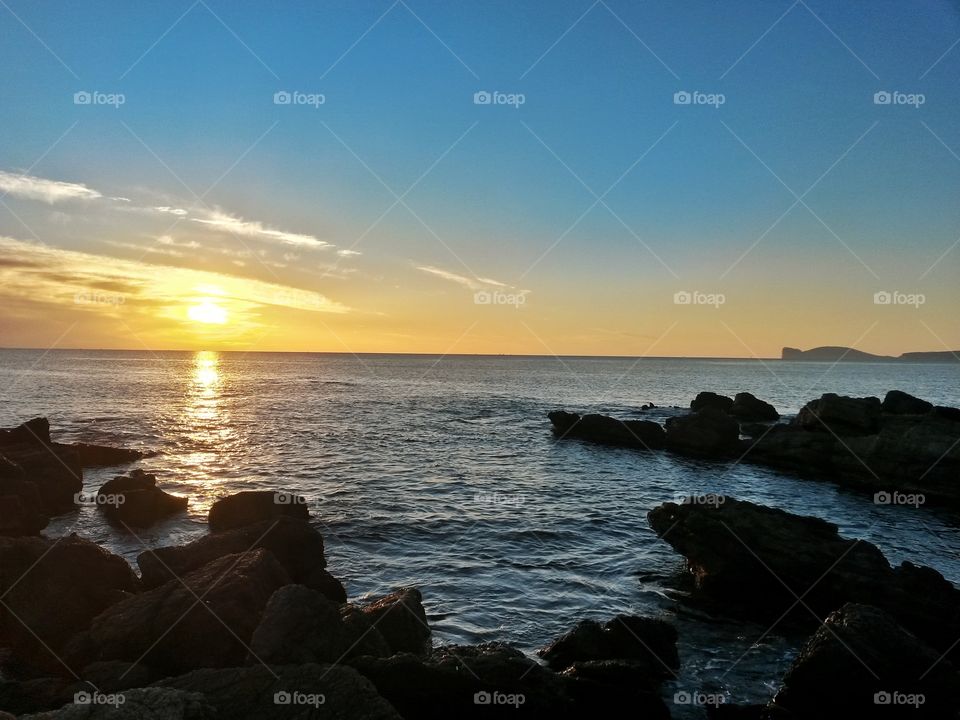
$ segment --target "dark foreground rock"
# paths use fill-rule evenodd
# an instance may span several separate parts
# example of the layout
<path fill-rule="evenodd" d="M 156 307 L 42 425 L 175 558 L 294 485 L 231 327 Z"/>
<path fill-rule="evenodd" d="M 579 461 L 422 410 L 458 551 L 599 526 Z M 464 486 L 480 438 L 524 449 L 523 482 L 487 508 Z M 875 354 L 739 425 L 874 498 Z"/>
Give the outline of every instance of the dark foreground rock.
<path fill-rule="evenodd" d="M 23 471 L 0 456 L 0 536 L 12 536 L 37 535 L 49 522 L 48 516 L 43 512 L 38 487 L 33 483 L 25 479 Z"/>
<path fill-rule="evenodd" d="M 292 582 L 316 589 L 330 599 L 339 602 L 346 602 L 346 593 L 341 583 L 327 572 L 323 536 L 304 521 L 282 516 L 273 519 L 205 536 L 185 545 L 165 547 L 144 552 L 136 559 L 142 574 L 142 583 L 148 588 L 154 588 L 174 578 L 185 574 L 223 556 L 258 548 L 268 549 L 284 568 Z"/>
<path fill-rule="evenodd" d="M 302 585 L 286 585 L 273 593 L 264 611 L 259 625 L 252 635 L 250 659 L 268 664 L 337 663 L 362 654 L 382 657 L 392 655 L 392 650 L 378 629 L 369 618 L 352 606 L 339 604 Z"/>
<path fill-rule="evenodd" d="M 76 494 L 82 490 L 82 470 L 78 454 L 73 448 L 53 443 L 50 438 L 49 423 L 46 418 L 37 418 L 10 429 L 0 429 L 0 475 L 18 477 L 32 484 L 36 489 L 20 497 L 38 497 L 41 510 L 47 515 L 54 515 L 73 508 Z"/>
<path fill-rule="evenodd" d="M 259 549 L 221 557 L 179 579 L 174 579 L 159 587 L 126 599 L 112 606 L 95 618 L 88 629 L 71 640 L 66 650 L 68 663 L 83 666 L 93 661 L 118 660 L 142 663 L 161 672 L 170 674 L 202 667 L 218 667 L 242 665 L 247 655 L 250 639 L 266 604 L 273 592 L 291 581 L 282 567 L 268 550 Z"/>
<path fill-rule="evenodd" d="M 294 494 L 277 491 L 243 491 L 218 500 L 212 506 L 208 515 L 208 522 L 211 531 L 216 533 L 284 516 L 302 520 L 309 520 L 309 511 L 304 498 Z"/>
<path fill-rule="evenodd" d="M 154 688 L 178 690 L 201 695 L 213 709 L 212 720 L 285 720 L 292 718 L 327 720 L 401 720 L 400 716 L 391 704 L 378 694 L 371 682 L 349 667 L 338 665 L 305 664 L 292 666 L 277 666 L 270 668 L 257 664 L 249 667 L 199 670 L 155 683 Z"/>
<path fill-rule="evenodd" d="M 144 458 L 146 454 L 137 450 L 82 442 L 65 445 L 71 448 L 77 453 L 82 468 L 111 467 L 130 463 Z"/>
<path fill-rule="evenodd" d="M 666 445 L 669 450 L 682 454 L 700 457 L 726 457 L 736 455 L 740 449 L 740 429 L 737 421 L 724 412 L 711 406 L 689 415 L 668 418 L 666 422 Z"/>
<path fill-rule="evenodd" d="M 847 604 L 829 616 L 824 624 L 808 641 L 784 678 L 782 686 L 769 707 L 771 718 L 855 717 L 872 718 L 956 718 L 960 702 L 960 677 L 950 662 L 942 659 L 941 654 L 898 625 L 887 613 L 867 605 Z"/>
<path fill-rule="evenodd" d="M 548 416 L 553 426 L 554 434 L 562 438 L 577 438 L 601 444 L 642 449 L 658 449 L 663 447 L 665 435 L 663 429 L 658 423 L 642 420 L 622 420 L 597 414 L 581 415 L 564 411 L 552 411 Z"/>
<path fill-rule="evenodd" d="M 402 588 L 397 591 L 381 598 L 376 599 L 362 607 L 362 612 L 383 636 L 392 652 L 407 652 L 417 654 L 427 654 L 431 648 L 431 632 L 423 606 L 421 592 L 415 588 Z"/>
<path fill-rule="evenodd" d="M 570 631 L 538 652 L 551 669 L 562 670 L 580 663 L 580 675 L 593 669 L 596 677 L 596 667 L 589 664 L 600 661 L 627 661 L 635 675 L 642 676 L 658 686 L 660 681 L 673 676 L 679 667 L 679 658 L 676 645 L 677 632 L 671 624 L 661 620 L 634 616 L 620 615 L 602 624 L 592 620 L 581 621 Z"/>
<path fill-rule="evenodd" d="M 744 460 L 828 479 L 862 491 L 914 496 L 915 504 L 939 504 L 960 508 L 960 410 L 956 414 L 935 408 L 922 413 L 906 412 L 921 410 L 930 404 L 898 391 L 890 391 L 882 404 L 877 398 L 845 398 L 830 394 L 808 404 L 791 424 L 775 426 L 771 431 L 745 443 Z"/>
<path fill-rule="evenodd" d="M 56 710 L 21 716 L 21 720 L 214 720 L 217 716 L 214 710 L 200 694 L 165 688 L 140 688 L 123 691 L 122 695 L 99 693 L 94 697 L 95 690 L 78 691 L 75 701 Z"/>
<path fill-rule="evenodd" d="M 125 476 L 117 476 L 103 485 L 97 492 L 98 505 L 107 517 L 113 521 L 140 528 L 147 527 L 172 514 L 186 511 L 189 499 L 167 493 L 158 487 L 156 476 L 137 468 Z"/>
<path fill-rule="evenodd" d="M 709 408 L 728 413 L 734 404 L 734 400 L 729 397 L 708 391 L 704 391 L 699 393 L 690 404 L 690 408 L 694 413 Z"/>
<path fill-rule="evenodd" d="M 732 405 L 729 410 L 729 414 L 741 421 L 754 422 L 775 421 L 780 418 L 780 414 L 773 405 L 757 398 L 747 391 L 736 394 Z"/>
<path fill-rule="evenodd" d="M 0 647 L 11 648 L 15 665 L 33 669 L 46 669 L 58 675 L 65 670 L 58 658 L 70 637 L 88 626 L 95 617 L 111 606 L 139 590 L 138 579 L 126 561 L 91 542 L 72 535 L 55 541 L 39 538 L 0 538 L 0 634 Z"/>
<path fill-rule="evenodd" d="M 934 570 L 906 562 L 893 569 L 878 548 L 870 543 L 841 537 L 836 526 L 818 518 L 801 516 L 727 497 L 722 504 L 682 504 L 666 503 L 649 512 L 648 521 L 659 536 L 686 557 L 697 588 L 697 597 L 719 613 L 771 622 L 782 618 L 788 622 L 815 622 L 849 602 L 873 604 L 890 613 L 901 625 L 940 651 L 947 651 L 960 635 L 960 592 Z"/>

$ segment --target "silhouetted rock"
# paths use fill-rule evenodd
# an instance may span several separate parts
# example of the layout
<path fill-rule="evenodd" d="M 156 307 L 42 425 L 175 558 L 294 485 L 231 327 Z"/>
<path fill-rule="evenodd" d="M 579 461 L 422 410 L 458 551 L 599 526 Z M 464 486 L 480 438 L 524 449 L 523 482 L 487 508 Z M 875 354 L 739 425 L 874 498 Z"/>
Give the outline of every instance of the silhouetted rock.
<path fill-rule="evenodd" d="M 729 412 L 734 404 L 734 400 L 727 396 L 708 391 L 698 393 L 696 397 L 690 404 L 691 411 L 696 412 L 709 408 L 725 412 Z"/>
<path fill-rule="evenodd" d="M 136 461 L 146 456 L 140 451 L 131 449 L 87 443 L 72 443 L 63 446 L 69 447 L 77 452 L 81 466 L 85 468 L 106 467 L 121 465 Z"/>
<path fill-rule="evenodd" d="M 49 516 L 73 509 L 76 495 L 82 490 L 82 470 L 77 452 L 72 448 L 52 443 L 50 439 L 49 424 L 46 418 L 36 418 L 14 428 L 0 430 L 0 474 L 9 477 L 16 474 L 17 468 L 23 474 L 19 476 L 36 486 L 43 513 Z"/>
<path fill-rule="evenodd" d="M 775 421 L 779 419 L 780 415 L 774 406 L 762 400 L 747 392 L 736 393 L 732 406 L 728 409 L 729 414 L 742 421 Z"/>
<path fill-rule="evenodd" d="M 0 457 L 0 536 L 13 536 L 36 535 L 48 524 L 49 519 L 43 512 L 38 487 L 24 478 L 20 468 Z"/>
<path fill-rule="evenodd" d="M 82 698 L 89 698 L 94 691 L 91 687 L 79 694 L 80 702 L 72 702 L 57 710 L 21 716 L 21 720 L 213 720 L 217 717 L 202 695 L 164 688 L 138 688 L 124 691 L 119 697 L 115 694 L 99 693 L 97 702 L 83 702 Z"/>
<path fill-rule="evenodd" d="M 309 511 L 304 498 L 291 493 L 268 491 L 242 491 L 216 501 L 212 506 L 207 517 L 211 532 L 220 532 L 284 516 L 305 520 L 309 520 Z"/>
<path fill-rule="evenodd" d="M 317 590 L 330 599 L 341 603 L 346 601 L 346 593 L 341 583 L 325 570 L 324 540 L 321 534 L 304 521 L 282 516 L 273 519 L 201 537 L 185 545 L 159 548 L 143 552 L 137 559 L 145 588 L 154 588 L 178 576 L 182 576 L 220 557 L 257 548 L 266 548 L 275 556 L 289 576 L 291 581 Z"/>
<path fill-rule="evenodd" d="M 14 664 L 61 673 L 65 670 L 57 656 L 70 637 L 87 627 L 98 614 L 139 589 L 139 581 L 126 561 L 89 541 L 71 535 L 56 541 L 40 538 L 0 538 L 0 620 L 0 645 L 12 649 Z"/>
<path fill-rule="evenodd" d="M 369 620 L 362 622 L 365 618 L 353 608 L 339 605 L 315 591 L 300 585 L 287 585 L 273 592 L 251 641 L 251 658 L 269 664 L 300 664 L 309 662 L 336 663 L 353 656 L 364 655 L 386 656 L 393 654 L 380 632 Z"/>
<path fill-rule="evenodd" d="M 898 625 L 890 615 L 874 607 L 851 603 L 832 613 L 821 628 L 809 639 L 783 680 L 783 685 L 770 705 L 771 717 L 798 718 L 822 717 L 939 718 L 955 717 L 960 704 L 960 677 L 950 662 L 941 659 L 941 654 Z"/>
<path fill-rule="evenodd" d="M 428 654 L 431 648 L 431 633 L 423 606 L 421 592 L 415 588 L 401 588 L 395 592 L 374 600 L 361 608 L 363 614 L 369 618 L 385 639 L 392 652 L 407 652 L 417 654 Z"/>
<path fill-rule="evenodd" d="M 688 415 L 668 418 L 666 422 L 666 445 L 669 450 L 683 454 L 707 457 L 723 457 L 736 454 L 740 447 L 739 437 L 740 429 L 737 421 L 722 411 L 709 407 L 705 409 Z"/>
<path fill-rule="evenodd" d="M 156 486 L 156 476 L 136 468 L 126 476 L 117 476 L 103 485 L 98 492 L 98 505 L 107 517 L 112 520 L 136 527 L 147 527 L 167 516 L 187 509 L 189 499 L 167 493 Z"/>
<path fill-rule="evenodd" d="M 893 414 L 908 414 L 921 415 L 930 412 L 933 408 L 933 404 L 898 390 L 891 390 L 886 395 L 881 406 L 883 412 Z"/>
<path fill-rule="evenodd" d="M 661 680 L 672 676 L 679 667 L 679 659 L 676 646 L 677 632 L 671 624 L 661 620 L 634 616 L 619 615 L 602 624 L 592 620 L 581 621 L 571 630 L 538 652 L 550 668 L 562 670 L 577 663 L 617 660 L 631 662 L 630 675 L 634 682 L 636 674 L 645 677 L 651 686 L 657 686 Z M 581 668 L 580 674 L 588 673 L 596 679 L 599 675 L 597 666 Z"/>
<path fill-rule="evenodd" d="M 580 415 L 564 411 L 552 411 L 548 416 L 553 426 L 553 433 L 562 438 L 575 438 L 608 445 L 645 449 L 658 449 L 664 447 L 664 430 L 658 423 L 642 420 L 622 420 L 597 414 Z"/>
<path fill-rule="evenodd" d="M 251 637 L 267 601 L 276 589 L 289 583 L 289 577 L 269 551 L 258 549 L 238 554 L 221 557 L 179 579 L 172 580 L 162 586 L 129 598 L 110 607 L 93 620 L 88 630 L 73 639 L 67 648 L 68 657 L 82 665 L 99 660 L 119 660 L 143 662 L 161 672 L 173 673 L 200 667 L 220 667 L 243 664 Z"/>
<path fill-rule="evenodd" d="M 50 710 L 54 710 L 73 701 L 76 692 L 91 690 L 90 686 L 71 677 L 67 678 L 54 676 L 34 678 L 25 680 L 7 680 L 0 677 L 0 708 L 18 716 Z"/>
<path fill-rule="evenodd" d="M 808 623 L 814 616 L 822 618 L 848 602 L 872 603 L 892 614 L 900 624 L 940 650 L 946 650 L 960 634 L 960 592 L 933 569 L 905 563 L 893 569 L 878 548 L 870 543 L 841 537 L 835 525 L 817 518 L 800 516 L 728 497 L 722 504 L 684 504 L 666 503 L 650 511 L 648 518 L 655 532 L 685 557 L 693 576 L 698 597 L 716 612 L 765 621 L 784 619 L 794 623 Z"/>
<path fill-rule="evenodd" d="M 878 431 L 881 411 L 881 402 L 877 397 L 855 398 L 828 393 L 806 404 L 792 423 L 806 430 L 821 432 L 830 432 L 841 437 L 852 435 L 869 435 Z"/>
<path fill-rule="evenodd" d="M 199 670 L 158 682 L 152 687 L 176 689 L 201 694 L 214 709 L 213 720 L 287 720 L 291 718 L 342 720 L 402 720 L 396 711 L 376 690 L 370 682 L 351 668 L 339 665 L 304 664 L 269 668 L 257 663 L 249 667 Z"/>

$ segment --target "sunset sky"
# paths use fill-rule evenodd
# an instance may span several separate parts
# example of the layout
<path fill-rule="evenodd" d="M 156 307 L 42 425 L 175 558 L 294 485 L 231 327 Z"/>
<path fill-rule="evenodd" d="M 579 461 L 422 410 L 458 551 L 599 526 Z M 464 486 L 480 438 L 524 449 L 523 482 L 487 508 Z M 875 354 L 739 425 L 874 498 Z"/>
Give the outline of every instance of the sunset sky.
<path fill-rule="evenodd" d="M 842 3 L 820 0 L 657 3 L 599 0 L 448 2 L 425 0 L 252 3 L 221 0 L 69 3 L 2 0 L 0 15 L 0 347 L 37 347 L 610 355 L 779 356 L 781 346 L 848 345 L 876 353 L 960 349 L 960 3 L 943 1 Z"/>

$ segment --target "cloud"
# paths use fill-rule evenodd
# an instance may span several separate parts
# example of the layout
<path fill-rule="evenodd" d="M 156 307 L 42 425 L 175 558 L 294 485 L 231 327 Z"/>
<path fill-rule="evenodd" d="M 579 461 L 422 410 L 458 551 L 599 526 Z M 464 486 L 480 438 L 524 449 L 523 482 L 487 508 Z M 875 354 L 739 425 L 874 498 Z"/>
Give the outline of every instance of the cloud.
<path fill-rule="evenodd" d="M 51 204 L 67 201 L 78 200 L 90 200 L 102 198 L 102 194 L 81 184 L 51 180 L 27 175 L 17 175 L 0 170 L 0 191 L 13 196 L 26 199 L 37 200 Z"/>
<path fill-rule="evenodd" d="M 203 224 L 223 232 L 270 241 L 275 241 L 290 245 L 302 247 L 323 248 L 332 247 L 331 244 L 310 235 L 286 232 L 266 227 L 258 221 L 250 221 L 219 211 L 208 212 L 206 218 L 191 218 L 195 222 Z"/>
<path fill-rule="evenodd" d="M 415 266 L 417 270 L 430 274 L 443 279 L 463 286 L 473 291 L 487 290 L 504 288 L 515 289 L 511 285 L 489 278 L 473 277 L 473 278 L 465 276 L 432 266 L 423 265 L 425 266 Z M 525 294 L 530 292 L 527 290 L 519 290 L 518 292 Z"/>
<path fill-rule="evenodd" d="M 349 249 L 342 249 L 337 251 L 337 254 L 344 257 L 353 256 L 358 256 L 362 254 L 362 252 Z"/>

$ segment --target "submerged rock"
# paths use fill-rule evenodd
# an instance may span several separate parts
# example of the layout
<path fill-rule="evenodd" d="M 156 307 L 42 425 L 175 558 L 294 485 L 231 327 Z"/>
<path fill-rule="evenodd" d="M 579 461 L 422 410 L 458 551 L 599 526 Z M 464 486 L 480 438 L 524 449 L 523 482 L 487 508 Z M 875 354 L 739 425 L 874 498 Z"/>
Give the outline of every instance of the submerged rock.
<path fill-rule="evenodd" d="M 277 491 L 242 491 L 216 501 L 212 506 L 208 515 L 208 522 L 211 531 L 216 533 L 284 516 L 305 520 L 309 520 L 309 511 L 304 498 L 294 494 Z"/>
<path fill-rule="evenodd" d="M 325 570 L 326 564 L 323 536 L 305 521 L 281 516 L 274 519 L 201 537 L 185 545 L 159 548 L 141 553 L 137 559 L 142 575 L 142 582 L 148 588 L 154 588 L 176 577 L 181 576 L 225 555 L 261 548 L 269 550 L 280 563 L 292 581 L 319 591 L 328 598 L 337 602 L 346 602 L 346 593 L 340 582 Z"/>
<path fill-rule="evenodd" d="M 676 645 L 677 631 L 671 624 L 661 620 L 634 616 L 619 615 L 602 624 L 592 620 L 581 621 L 570 631 L 542 649 L 538 653 L 552 669 L 562 670 L 578 663 L 594 663 L 598 661 L 630 661 L 631 682 L 636 682 L 636 674 L 647 679 L 650 686 L 657 686 L 662 680 L 674 675 L 679 666 L 679 658 Z M 580 665 L 579 675 L 586 673 L 595 678 L 601 676 L 596 665 Z"/>
<path fill-rule="evenodd" d="M 103 485 L 98 492 L 98 505 L 109 519 L 136 527 L 147 527 L 167 516 L 187 509 L 189 499 L 169 494 L 157 487 L 156 476 L 139 469 L 131 471 L 128 476 L 117 476 Z"/>
<path fill-rule="evenodd" d="M 782 686 L 770 705 L 771 717 L 797 718 L 820 717 L 865 717 L 942 718 L 955 717 L 960 704 L 960 677 L 949 661 L 943 660 L 941 654 L 898 625 L 890 615 L 872 606 L 850 603 L 832 613 L 805 645 L 784 678 Z"/>
<path fill-rule="evenodd" d="M 120 660 L 145 663 L 156 670 L 170 674 L 200 667 L 222 667 L 243 664 L 252 634 L 259 623 L 262 612 L 274 590 L 289 583 L 289 577 L 271 553 L 263 548 L 219 558 L 183 577 L 115 604 L 95 618 L 88 629 L 73 639 L 67 649 L 68 661 L 81 665 L 100 660 Z"/>
<path fill-rule="evenodd" d="M 561 438 L 568 437 L 587 440 L 595 443 L 642 449 L 658 449 L 664 447 L 664 430 L 658 423 L 642 420 L 622 420 L 597 414 L 581 415 L 564 411 L 552 411 L 548 416 L 553 426 L 553 433 Z"/>
<path fill-rule="evenodd" d="M 877 547 L 868 542 L 842 538 L 836 525 L 814 517 L 805 517 L 727 497 L 722 504 L 662 504 L 647 515 L 655 532 L 685 557 L 696 585 L 697 597 L 718 613 L 768 622 L 783 619 L 796 624 L 819 620 L 848 602 L 875 604 L 891 614 L 900 624 L 936 648 L 946 651 L 960 634 L 960 592 L 933 569 L 905 563 L 893 569 Z"/>
<path fill-rule="evenodd" d="M 144 458 L 145 454 L 138 450 L 81 442 L 65 445 L 77 452 L 81 466 L 85 468 L 108 467 L 130 463 Z"/>

